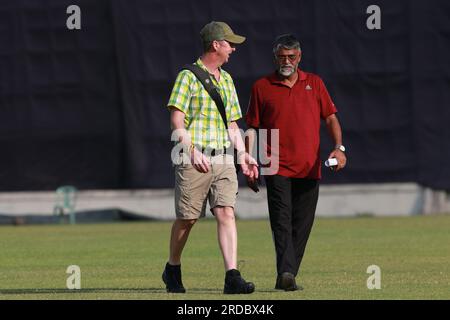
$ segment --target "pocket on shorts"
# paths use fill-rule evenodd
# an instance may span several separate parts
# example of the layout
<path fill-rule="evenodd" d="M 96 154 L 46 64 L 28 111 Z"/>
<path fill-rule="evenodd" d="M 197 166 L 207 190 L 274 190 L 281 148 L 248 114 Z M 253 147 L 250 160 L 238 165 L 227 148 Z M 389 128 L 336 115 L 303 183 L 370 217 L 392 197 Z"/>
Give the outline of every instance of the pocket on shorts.
<path fill-rule="evenodd" d="M 190 194 L 189 189 L 189 180 L 186 176 L 186 172 L 191 169 L 195 170 L 192 165 L 186 164 L 182 164 L 175 167 L 175 205 L 177 213 L 182 212 L 189 212 L 191 204 Z"/>

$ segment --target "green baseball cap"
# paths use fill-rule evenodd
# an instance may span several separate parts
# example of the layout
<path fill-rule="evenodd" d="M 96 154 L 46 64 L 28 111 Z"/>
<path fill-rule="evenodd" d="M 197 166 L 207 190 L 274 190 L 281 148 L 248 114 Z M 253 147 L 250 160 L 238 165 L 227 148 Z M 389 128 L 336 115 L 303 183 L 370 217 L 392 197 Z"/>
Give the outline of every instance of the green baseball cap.
<path fill-rule="evenodd" d="M 201 37 L 204 43 L 211 42 L 215 40 L 219 41 L 221 40 L 225 40 L 231 43 L 236 44 L 240 44 L 244 42 L 246 38 L 242 36 L 234 34 L 232 30 L 229 25 L 223 22 L 212 21 L 203 27 L 203 28 L 200 32 Z"/>

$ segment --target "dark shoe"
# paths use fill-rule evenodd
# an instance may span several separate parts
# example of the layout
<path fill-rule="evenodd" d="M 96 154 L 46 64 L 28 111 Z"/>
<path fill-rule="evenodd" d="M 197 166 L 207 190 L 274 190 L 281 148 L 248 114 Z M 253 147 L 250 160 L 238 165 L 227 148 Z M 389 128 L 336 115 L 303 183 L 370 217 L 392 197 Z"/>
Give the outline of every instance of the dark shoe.
<path fill-rule="evenodd" d="M 167 263 L 164 271 L 162 275 L 162 279 L 166 286 L 167 292 L 172 293 L 185 293 L 186 291 L 183 285 L 181 275 L 181 265 L 173 266 L 168 263 Z"/>
<path fill-rule="evenodd" d="M 247 282 L 242 278 L 240 273 L 237 269 L 232 269 L 226 272 L 224 290 L 224 294 L 249 294 L 253 292 L 254 292 L 255 288 L 254 284 L 251 282 Z"/>
<path fill-rule="evenodd" d="M 286 272 L 285 272 L 283 273 L 277 277 L 275 289 L 289 291 L 303 290 L 303 288 L 296 285 L 295 277 L 292 273 Z"/>

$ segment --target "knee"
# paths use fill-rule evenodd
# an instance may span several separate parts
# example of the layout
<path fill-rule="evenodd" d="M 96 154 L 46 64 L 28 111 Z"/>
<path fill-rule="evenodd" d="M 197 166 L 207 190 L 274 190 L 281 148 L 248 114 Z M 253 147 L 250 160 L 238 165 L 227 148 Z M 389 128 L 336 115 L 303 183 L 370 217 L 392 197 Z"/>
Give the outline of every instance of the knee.
<path fill-rule="evenodd" d="M 197 221 L 197 219 L 190 219 L 188 220 L 178 220 L 179 223 L 183 229 L 187 229 L 190 230 L 194 225 Z"/>
<path fill-rule="evenodd" d="M 234 209 L 231 207 L 216 207 L 214 211 L 215 211 L 215 214 L 218 221 L 223 223 L 233 221 L 235 220 Z"/>

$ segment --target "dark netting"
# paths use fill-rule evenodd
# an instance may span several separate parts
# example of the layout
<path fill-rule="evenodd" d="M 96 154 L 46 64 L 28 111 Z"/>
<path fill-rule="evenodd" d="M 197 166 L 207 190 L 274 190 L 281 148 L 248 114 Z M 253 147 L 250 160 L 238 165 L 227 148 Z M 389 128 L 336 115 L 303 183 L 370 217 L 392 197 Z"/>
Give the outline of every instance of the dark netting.
<path fill-rule="evenodd" d="M 450 157 L 450 89 L 450 2 L 443 0 L 427 1 L 376 1 L 382 12 L 382 30 L 366 29 L 367 7 L 373 3 L 365 0 L 331 1 L 268 1 L 208 1 L 88 0 L 82 1 L 50 0 L 34 1 L 2 0 L 0 4 L 0 190 L 50 190 L 64 184 L 73 184 L 80 189 L 121 188 L 153 188 L 173 186 L 169 116 L 166 105 L 177 72 L 184 64 L 195 61 L 201 52 L 199 30 L 210 20 L 226 21 L 238 33 L 248 38 L 224 67 L 234 78 L 242 108 L 245 114 L 252 82 L 272 71 L 271 45 L 276 35 L 293 32 L 300 40 L 303 52 L 301 68 L 322 77 L 338 109 L 349 159 L 347 168 L 336 176 L 324 169 L 324 183 L 417 182 L 430 187 L 450 189 L 450 169 L 446 163 Z M 80 5 L 82 13 L 82 30 L 66 29 L 66 7 L 72 4 Z M 326 157 L 332 145 L 324 129 L 322 135 L 322 158 Z"/>

